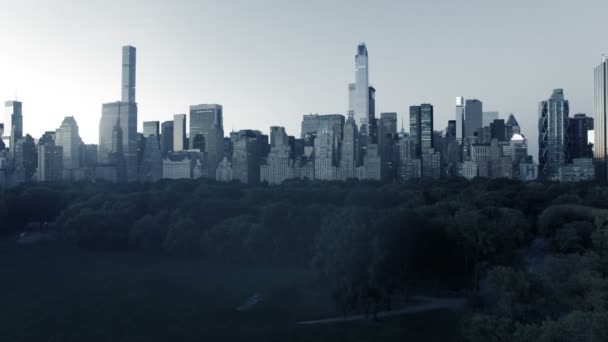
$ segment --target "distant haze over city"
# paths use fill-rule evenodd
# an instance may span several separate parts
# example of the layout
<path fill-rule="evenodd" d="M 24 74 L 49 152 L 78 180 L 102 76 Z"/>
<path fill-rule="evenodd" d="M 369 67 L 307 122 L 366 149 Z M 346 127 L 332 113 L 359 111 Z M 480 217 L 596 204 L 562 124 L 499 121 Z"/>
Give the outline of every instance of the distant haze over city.
<path fill-rule="evenodd" d="M 290 135 L 299 135 L 302 115 L 309 113 L 346 113 L 348 108 L 348 84 L 353 82 L 354 57 L 358 43 L 366 41 L 369 51 L 369 81 L 376 89 L 376 113 L 397 112 L 407 131 L 409 106 L 426 102 L 435 106 L 435 130 L 442 130 L 454 117 L 456 96 L 481 99 L 485 111 L 500 111 L 500 118 L 507 119 L 509 112 L 515 114 L 530 145 L 530 152 L 536 159 L 538 103 L 548 98 L 554 88 L 563 88 L 572 113 L 593 114 L 593 69 L 608 50 L 605 40 L 605 15 L 608 11 L 608 2 L 602 1 L 476 1 L 388 1 L 339 3 L 322 1 L 147 1 L 144 7 L 140 1 L 25 1 L 4 1 L 0 15 L 0 97 L 2 101 L 17 99 L 23 102 L 24 131 L 37 139 L 44 131 L 57 129 L 65 116 L 74 116 L 80 128 L 80 135 L 86 143 L 97 143 L 102 104 L 119 99 L 121 45 L 135 45 L 138 50 L 137 100 L 139 107 L 139 132 L 144 121 L 164 121 L 198 103 L 218 103 L 224 106 L 224 132 L 249 128 L 268 132 L 270 125 L 284 126 Z"/>

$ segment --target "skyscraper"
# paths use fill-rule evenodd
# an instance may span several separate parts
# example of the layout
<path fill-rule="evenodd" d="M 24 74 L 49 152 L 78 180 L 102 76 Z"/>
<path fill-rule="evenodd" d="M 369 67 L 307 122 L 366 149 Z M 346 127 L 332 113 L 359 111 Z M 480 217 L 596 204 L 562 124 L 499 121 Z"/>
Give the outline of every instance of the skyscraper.
<path fill-rule="evenodd" d="M 479 128 L 483 127 L 483 107 L 482 102 L 476 99 L 466 100 L 464 110 L 465 114 L 464 125 L 464 132 L 463 137 L 473 137 Z"/>
<path fill-rule="evenodd" d="M 410 157 L 413 159 L 418 159 L 421 155 L 421 147 L 420 143 L 421 127 L 420 123 L 421 115 L 421 106 L 410 106 L 410 116 L 409 125 L 410 123 L 409 137 Z"/>
<path fill-rule="evenodd" d="M 37 153 L 38 160 L 37 164 L 38 181 L 61 181 L 63 177 L 63 148 L 56 145 L 56 136 L 55 132 L 47 132 L 38 140 L 38 155 Z"/>
<path fill-rule="evenodd" d="M 358 132 L 357 126 L 352 113 L 349 113 L 348 118 L 344 126 L 344 131 L 341 149 L 341 156 L 340 165 L 341 179 L 344 180 L 352 179 L 356 178 L 356 168 L 358 165 L 358 148 L 357 144 Z"/>
<path fill-rule="evenodd" d="M 594 71 L 594 133 L 595 137 L 594 148 L 594 156 L 597 167 L 596 174 L 597 178 L 601 180 L 608 180 L 608 169 L 607 165 L 608 147 L 608 56 L 603 56 L 603 62 L 596 67 Z"/>
<path fill-rule="evenodd" d="M 586 158 L 593 158 L 592 146 L 588 140 L 588 131 L 593 129 L 593 118 L 588 117 L 584 114 L 575 114 L 573 118 L 569 118 L 567 133 L 568 137 L 567 162 L 570 163 L 575 159 Z"/>
<path fill-rule="evenodd" d="M 124 46 L 122 49 L 122 102 L 132 103 L 136 102 L 135 92 L 136 84 L 136 49 L 131 46 Z"/>
<path fill-rule="evenodd" d="M 61 125 L 57 130 L 56 135 L 55 145 L 62 147 L 62 157 L 63 175 L 65 179 L 72 180 L 74 179 L 74 171 L 80 168 L 80 161 L 81 159 L 80 154 L 82 141 L 79 135 L 79 129 L 74 117 L 70 116 L 69 117 L 65 117 Z"/>
<path fill-rule="evenodd" d="M 122 132 L 122 142 L 125 165 L 126 181 L 136 181 L 138 176 L 137 169 L 138 164 L 137 153 L 137 104 L 135 99 L 136 51 L 134 47 L 126 46 L 122 48 L 122 78 L 121 83 L 122 97 L 122 101 L 104 104 L 102 110 L 102 115 L 100 123 L 99 140 L 99 149 L 98 158 L 101 163 L 109 163 L 112 149 L 112 137 L 116 123 L 119 122 Z"/>
<path fill-rule="evenodd" d="M 463 97 L 457 97 L 456 100 L 456 119 L 455 117 L 456 125 L 456 136 L 457 142 L 462 143 L 463 139 L 464 130 L 465 114 L 465 101 Z"/>
<path fill-rule="evenodd" d="M 151 135 L 155 135 L 157 138 L 157 140 L 160 136 L 159 127 L 159 121 L 145 121 L 147 122 L 143 122 L 143 134 L 145 138 L 147 138 Z"/>
<path fill-rule="evenodd" d="M 539 178 L 549 180 L 557 180 L 559 168 L 566 163 L 567 142 L 567 131 L 569 112 L 569 102 L 564 97 L 563 89 L 555 89 L 548 100 L 540 102 L 539 107 Z"/>
<path fill-rule="evenodd" d="M 186 114 L 175 114 L 173 122 L 173 151 L 176 152 L 187 150 L 186 122 Z"/>
<path fill-rule="evenodd" d="M 434 138 L 433 133 L 433 106 L 430 104 L 423 104 L 419 106 L 410 106 L 410 145 L 412 158 L 419 158 L 425 154 L 433 154 L 432 148 L 434 147 L 433 140 Z"/>
<path fill-rule="evenodd" d="M 174 135 L 174 121 L 164 121 L 161 126 L 161 154 L 164 159 L 169 152 L 173 151 Z"/>
<path fill-rule="evenodd" d="M 364 42 L 357 46 L 357 53 L 355 57 L 355 83 L 349 84 L 349 111 L 352 112 L 355 120 L 359 120 L 363 123 L 367 123 L 369 119 L 369 98 L 370 100 L 369 91 L 370 89 L 369 84 L 368 51 Z"/>
<path fill-rule="evenodd" d="M 194 139 L 198 134 L 202 134 L 204 141 L 204 151 L 207 155 L 206 166 L 207 173 L 206 176 L 212 179 L 216 177 L 216 169 L 223 158 L 223 140 L 224 136 L 223 125 L 223 106 L 215 104 L 202 104 L 190 107 L 190 138 L 191 140 L 190 147 L 194 148 Z"/>
<path fill-rule="evenodd" d="M 14 147 L 14 183 L 18 184 L 31 181 L 32 180 L 37 168 L 37 150 L 35 141 L 28 133 L 25 137 L 15 140 Z"/>
<path fill-rule="evenodd" d="M 420 115 L 420 135 L 419 139 L 420 145 L 420 150 L 422 155 L 431 154 L 435 153 L 431 150 L 434 148 L 434 119 L 433 106 L 430 104 L 423 104 L 419 107 L 421 108 Z"/>
<path fill-rule="evenodd" d="M 7 101 L 5 104 L 5 113 L 4 130 L 4 134 L 2 138 L 4 141 L 5 146 L 14 151 L 13 145 L 14 147 L 15 142 L 23 137 L 23 126 L 22 107 L 22 103 L 17 101 Z"/>

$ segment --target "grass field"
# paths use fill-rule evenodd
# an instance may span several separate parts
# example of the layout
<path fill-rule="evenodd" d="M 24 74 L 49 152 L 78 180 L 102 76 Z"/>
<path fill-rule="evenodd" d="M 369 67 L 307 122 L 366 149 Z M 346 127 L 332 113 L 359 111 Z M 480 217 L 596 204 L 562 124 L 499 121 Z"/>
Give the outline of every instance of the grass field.
<path fill-rule="evenodd" d="M 402 317 L 378 322 L 358 322 L 319 326 L 298 326 L 297 321 L 336 316 L 332 302 L 324 290 L 315 284 L 313 276 L 306 270 L 272 266 L 226 265 L 210 264 L 195 258 L 176 258 L 125 253 L 95 253 L 58 245 L 36 246 L 18 246 L 8 241 L 0 241 L 0 341 L 70 342 L 74 341 L 103 342 L 211 341 L 458 341 L 459 313 L 439 311 Z M 268 301 L 245 312 L 239 312 L 235 309 L 256 291 L 269 295 Z"/>

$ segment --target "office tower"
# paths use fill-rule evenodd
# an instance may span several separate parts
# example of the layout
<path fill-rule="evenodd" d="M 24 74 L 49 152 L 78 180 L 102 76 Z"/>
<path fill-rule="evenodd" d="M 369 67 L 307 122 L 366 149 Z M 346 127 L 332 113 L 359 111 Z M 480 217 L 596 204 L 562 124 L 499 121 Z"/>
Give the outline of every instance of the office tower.
<path fill-rule="evenodd" d="M 37 151 L 36 144 L 33 138 L 29 134 L 15 141 L 14 145 L 14 183 L 18 184 L 32 181 L 37 168 Z"/>
<path fill-rule="evenodd" d="M 434 154 L 432 150 L 434 146 L 433 141 L 434 137 L 433 130 L 433 106 L 429 104 L 423 104 L 420 106 L 410 106 L 410 145 L 412 150 L 411 154 L 413 158 L 418 158 L 424 154 Z"/>
<path fill-rule="evenodd" d="M 66 180 L 74 180 L 75 176 L 74 172 L 80 168 L 80 163 L 81 159 L 80 155 L 82 142 L 79 133 L 79 129 L 74 117 L 70 116 L 64 118 L 63 122 L 56 132 L 56 138 L 55 145 L 62 147 L 62 155 L 63 175 Z"/>
<path fill-rule="evenodd" d="M 593 156 L 592 144 L 589 143 L 588 138 L 588 131 L 593 129 L 593 118 L 588 117 L 584 114 L 575 114 L 569 121 L 567 131 L 568 139 L 567 162 L 570 163 L 573 159 L 586 158 L 592 158 Z"/>
<path fill-rule="evenodd" d="M 173 146 L 174 138 L 174 121 L 164 121 L 161 126 L 161 154 L 164 159 L 167 155 L 169 151 L 170 152 L 174 150 Z"/>
<path fill-rule="evenodd" d="M 121 128 L 126 181 L 136 181 L 138 174 L 137 170 L 138 166 L 137 149 L 138 151 L 137 136 L 137 123 L 138 107 L 135 99 L 136 51 L 134 47 L 128 46 L 124 46 L 122 52 L 122 80 L 121 84 L 122 92 L 122 101 L 104 104 L 102 108 L 102 115 L 100 123 L 99 138 L 99 151 L 98 155 L 99 161 L 103 164 L 110 163 L 110 154 L 112 150 L 112 137 L 117 120 Z"/>
<path fill-rule="evenodd" d="M 569 102 L 564 97 L 564 93 L 562 89 L 555 89 L 550 98 L 546 101 L 542 101 L 539 105 L 539 177 L 545 180 L 557 180 L 559 168 L 566 163 L 567 142 L 567 129 L 569 113 Z"/>
<path fill-rule="evenodd" d="M 482 102 L 476 99 L 470 100 L 465 100 L 465 109 L 464 132 L 464 137 L 469 137 L 474 136 L 479 128 L 483 127 L 483 107 Z"/>
<path fill-rule="evenodd" d="M 216 176 L 216 169 L 223 158 L 224 154 L 224 150 L 223 111 L 223 106 L 215 104 L 202 104 L 190 107 L 190 130 L 191 148 L 198 148 L 205 152 L 207 156 L 206 163 L 207 177 L 214 179 Z M 204 146 L 201 146 L 201 140 L 196 138 L 197 147 L 194 146 L 195 138 L 198 134 L 202 134 L 204 141 Z"/>
<path fill-rule="evenodd" d="M 397 113 L 381 113 L 381 115 L 378 126 L 378 147 L 381 161 L 382 175 L 382 180 L 394 180 L 397 176 L 397 171 L 398 159 L 396 151 L 397 118 Z"/>
<path fill-rule="evenodd" d="M 115 182 L 125 182 L 130 181 L 128 177 L 127 162 L 124 150 L 124 136 L 120 118 L 118 118 L 112 130 L 111 141 L 111 148 L 108 157 L 107 165 L 110 172 L 113 167 L 114 171 L 111 175 L 104 179 Z"/>
<path fill-rule="evenodd" d="M 499 112 L 493 111 L 486 111 L 488 112 L 483 112 L 482 117 L 482 126 L 488 126 L 496 120 L 500 119 L 499 118 Z"/>
<path fill-rule="evenodd" d="M 369 77 L 368 52 L 365 43 L 360 43 L 357 49 L 357 54 L 355 57 L 355 83 L 349 84 L 349 111 L 353 114 L 355 121 L 359 120 L 363 123 L 368 121 L 370 116 L 369 111 L 370 106 L 369 103 L 370 96 Z"/>
<path fill-rule="evenodd" d="M 221 105 L 213 104 L 202 104 L 200 105 L 190 106 L 190 137 L 194 136 L 199 133 L 206 134 L 206 132 L 214 128 L 219 128 L 223 130 L 223 108 Z"/>
<path fill-rule="evenodd" d="M 15 142 L 23 137 L 23 124 L 22 107 L 22 103 L 17 101 L 6 101 L 5 104 L 5 110 L 4 133 L 2 140 L 4 140 L 4 146 L 12 150 Z M 12 151 L 10 155 L 14 155 Z"/>
<path fill-rule="evenodd" d="M 429 104 L 422 104 L 420 112 L 420 135 L 419 139 L 420 149 L 422 155 L 427 154 L 433 154 L 434 142 L 433 106 Z"/>
<path fill-rule="evenodd" d="M 421 146 L 420 142 L 421 130 L 421 122 L 420 124 L 421 116 L 421 106 L 410 106 L 410 118 L 409 122 L 410 126 L 409 133 L 409 137 L 410 155 L 412 159 L 418 159 L 421 155 Z"/>
<path fill-rule="evenodd" d="M 506 136 L 507 140 L 510 140 L 513 136 L 515 134 L 521 134 L 521 130 L 519 124 L 516 119 L 514 115 L 514 114 L 511 113 L 508 118 L 508 119 L 505 124 L 506 126 Z"/>
<path fill-rule="evenodd" d="M 175 114 L 173 122 L 173 152 L 179 152 L 183 151 L 187 149 L 186 123 L 186 114 Z"/>
<path fill-rule="evenodd" d="M 159 128 L 160 124 L 159 121 L 145 121 L 147 122 L 143 122 L 143 134 L 145 138 L 147 138 L 151 135 L 155 135 L 157 139 L 160 137 L 160 133 Z"/>
<path fill-rule="evenodd" d="M 465 101 L 463 97 L 457 97 L 456 100 L 456 119 L 455 117 L 456 125 L 456 136 L 457 142 L 462 143 L 463 139 L 464 132 L 465 126 L 464 127 L 465 119 Z"/>
<path fill-rule="evenodd" d="M 136 101 L 135 93 L 136 83 L 136 49 L 131 46 L 124 46 L 122 50 L 122 102 L 131 103 L 135 103 Z"/>
<path fill-rule="evenodd" d="M 506 122 L 502 119 L 495 119 L 494 121 L 490 123 L 489 128 L 490 126 L 490 139 L 495 139 L 501 142 L 506 142 L 507 140 L 507 131 L 505 123 Z M 488 126 L 483 126 L 486 127 Z"/>
<path fill-rule="evenodd" d="M 357 143 L 358 135 L 358 131 L 356 122 L 352 113 L 349 113 L 348 118 L 345 123 L 342 143 L 341 147 L 340 174 L 341 172 L 340 179 L 345 180 L 356 178 L 356 168 L 358 165 L 358 147 Z"/>
<path fill-rule="evenodd" d="M 38 181 L 48 182 L 55 181 L 61 181 L 63 178 L 63 171 L 64 167 L 63 163 L 64 159 L 62 146 L 56 145 L 56 136 L 55 132 L 47 132 L 38 140 L 38 151 L 37 155 L 38 159 L 37 166 L 37 171 Z"/>
<path fill-rule="evenodd" d="M 608 56 L 604 56 L 602 63 L 595 67 L 594 72 L 594 156 L 597 167 L 596 175 L 598 179 L 604 181 L 608 180 L 608 169 L 607 165 L 608 145 Z"/>
<path fill-rule="evenodd" d="M 421 160 L 412 158 L 412 157 L 410 145 L 412 142 L 409 135 L 406 133 L 402 132 L 398 134 L 399 164 L 398 170 L 400 180 L 404 181 L 421 178 L 422 174 L 422 169 Z"/>
<path fill-rule="evenodd" d="M 327 180 L 329 181 L 337 179 L 337 169 L 334 162 L 336 151 L 334 143 L 334 130 L 326 130 L 324 131 L 318 132 L 314 142 L 314 151 L 315 179 L 322 180 Z"/>
<path fill-rule="evenodd" d="M 375 113 L 375 99 L 376 89 L 373 87 L 369 87 L 369 98 L 368 105 L 369 103 L 368 117 L 366 121 L 362 123 L 361 127 L 367 127 L 367 144 L 377 144 L 378 136 L 378 124 Z"/>

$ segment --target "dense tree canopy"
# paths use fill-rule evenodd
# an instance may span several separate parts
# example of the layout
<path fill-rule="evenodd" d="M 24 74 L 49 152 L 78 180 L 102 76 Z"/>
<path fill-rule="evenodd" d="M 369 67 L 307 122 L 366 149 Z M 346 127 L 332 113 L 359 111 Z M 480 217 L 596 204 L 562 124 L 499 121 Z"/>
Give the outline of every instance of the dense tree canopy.
<path fill-rule="evenodd" d="M 153 184 L 78 183 L 74 184 L 28 184 L 0 191 L 0 235 L 10 236 L 37 223 L 55 222 L 57 236 L 85 248 L 109 250 L 118 249 L 184 255 L 240 263 L 279 263 L 313 268 L 331 291 L 338 310 L 345 314 L 354 309 L 372 313 L 390 305 L 395 295 L 425 290 L 455 290 L 472 295 L 473 308 L 464 325 L 467 336 L 472 341 L 546 341 L 605 340 L 608 315 L 608 186 L 594 183 L 563 184 L 522 183 L 510 180 L 478 180 L 448 179 L 404 184 L 385 184 L 370 182 L 324 182 L 290 181 L 278 186 L 249 186 L 236 183 L 223 184 L 202 180 L 163 181 Z"/>

